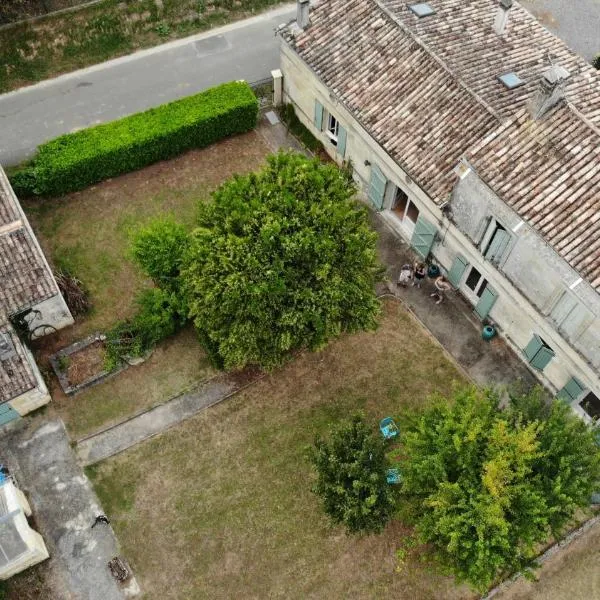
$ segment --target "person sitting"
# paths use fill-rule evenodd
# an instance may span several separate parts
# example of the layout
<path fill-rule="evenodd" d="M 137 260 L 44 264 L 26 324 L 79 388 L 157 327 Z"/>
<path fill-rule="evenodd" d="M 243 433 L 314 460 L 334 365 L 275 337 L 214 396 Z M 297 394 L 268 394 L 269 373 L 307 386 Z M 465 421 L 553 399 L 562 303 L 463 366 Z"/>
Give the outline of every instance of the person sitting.
<path fill-rule="evenodd" d="M 412 279 L 413 275 L 412 265 L 408 264 L 404 264 L 401 268 L 398 280 L 398 285 L 403 285 L 401 286 L 406 287 L 409 281 Z"/>

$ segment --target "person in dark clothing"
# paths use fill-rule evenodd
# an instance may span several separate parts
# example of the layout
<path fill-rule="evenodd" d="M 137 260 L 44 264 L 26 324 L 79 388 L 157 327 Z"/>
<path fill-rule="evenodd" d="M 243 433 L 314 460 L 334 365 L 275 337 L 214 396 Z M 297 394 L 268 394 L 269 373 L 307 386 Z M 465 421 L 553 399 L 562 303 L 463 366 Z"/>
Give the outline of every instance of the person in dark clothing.
<path fill-rule="evenodd" d="M 110 522 L 106 515 L 101 514 L 101 515 L 96 516 L 95 520 L 91 527 L 92 528 L 93 528 L 98 524 L 100 523 L 108 525 L 110 524 Z"/>

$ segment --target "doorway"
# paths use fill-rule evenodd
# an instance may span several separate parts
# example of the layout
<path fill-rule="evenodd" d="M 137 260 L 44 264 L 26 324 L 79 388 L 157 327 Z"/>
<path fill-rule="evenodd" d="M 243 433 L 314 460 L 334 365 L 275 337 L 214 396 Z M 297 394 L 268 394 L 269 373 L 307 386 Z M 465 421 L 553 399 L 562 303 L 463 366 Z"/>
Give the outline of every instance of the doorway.
<path fill-rule="evenodd" d="M 419 210 L 415 204 L 409 199 L 407 194 L 400 188 L 396 187 L 395 197 L 392 206 L 392 211 L 409 233 L 413 231 L 419 215 Z"/>

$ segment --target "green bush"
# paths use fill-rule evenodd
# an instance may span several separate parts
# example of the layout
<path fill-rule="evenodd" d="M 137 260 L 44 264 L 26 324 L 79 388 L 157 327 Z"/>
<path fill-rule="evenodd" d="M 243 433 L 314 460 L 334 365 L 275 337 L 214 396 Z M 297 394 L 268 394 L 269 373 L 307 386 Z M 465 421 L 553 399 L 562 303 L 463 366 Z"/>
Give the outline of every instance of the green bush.
<path fill-rule="evenodd" d="M 147 275 L 158 285 L 173 287 L 176 283 L 180 268 L 182 257 L 189 242 L 189 236 L 182 225 L 167 217 L 160 217 L 135 231 L 132 237 L 131 253 L 133 258 Z"/>
<path fill-rule="evenodd" d="M 35 195 L 35 185 L 36 181 L 35 176 L 35 170 L 30 166 L 26 166 L 24 167 L 18 168 L 8 173 L 10 182 L 13 189 L 18 198 L 27 198 Z"/>
<path fill-rule="evenodd" d="M 53 196 L 81 189 L 105 179 L 138 169 L 158 161 L 170 158 L 192 148 L 204 147 L 230 135 L 248 131 L 255 127 L 258 113 L 258 103 L 250 87 L 244 82 L 231 82 L 214 87 L 199 94 L 176 101 L 109 123 L 61 136 L 40 146 L 38 154 L 33 162 L 35 183 L 34 194 Z"/>
<path fill-rule="evenodd" d="M 315 153 L 323 148 L 322 144 L 299 119 L 295 111 L 293 104 L 286 104 L 280 112 L 281 118 L 293 135 L 299 139 L 305 147 Z"/>
<path fill-rule="evenodd" d="M 143 351 L 149 350 L 163 339 L 173 334 L 185 325 L 187 309 L 184 302 L 176 293 L 157 288 L 143 290 L 136 300 L 139 311 L 132 321 L 141 339 Z"/>
<path fill-rule="evenodd" d="M 600 70 L 600 53 L 598 53 L 594 58 L 592 62 L 592 64 L 596 69 Z"/>

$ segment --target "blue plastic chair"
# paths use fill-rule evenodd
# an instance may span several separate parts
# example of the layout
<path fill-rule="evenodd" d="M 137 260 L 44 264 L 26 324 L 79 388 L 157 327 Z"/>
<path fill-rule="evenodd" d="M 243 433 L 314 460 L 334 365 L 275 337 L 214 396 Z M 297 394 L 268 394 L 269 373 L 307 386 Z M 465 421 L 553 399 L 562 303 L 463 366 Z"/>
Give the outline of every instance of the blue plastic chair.
<path fill-rule="evenodd" d="M 382 419 L 379 426 L 382 434 L 385 439 L 391 439 L 395 437 L 399 434 L 399 430 L 395 423 L 391 417 L 387 417 Z"/>
<path fill-rule="evenodd" d="M 401 473 L 400 473 L 399 469 L 393 468 L 387 470 L 386 475 L 387 483 L 391 485 L 397 484 L 401 483 L 402 479 Z"/>

